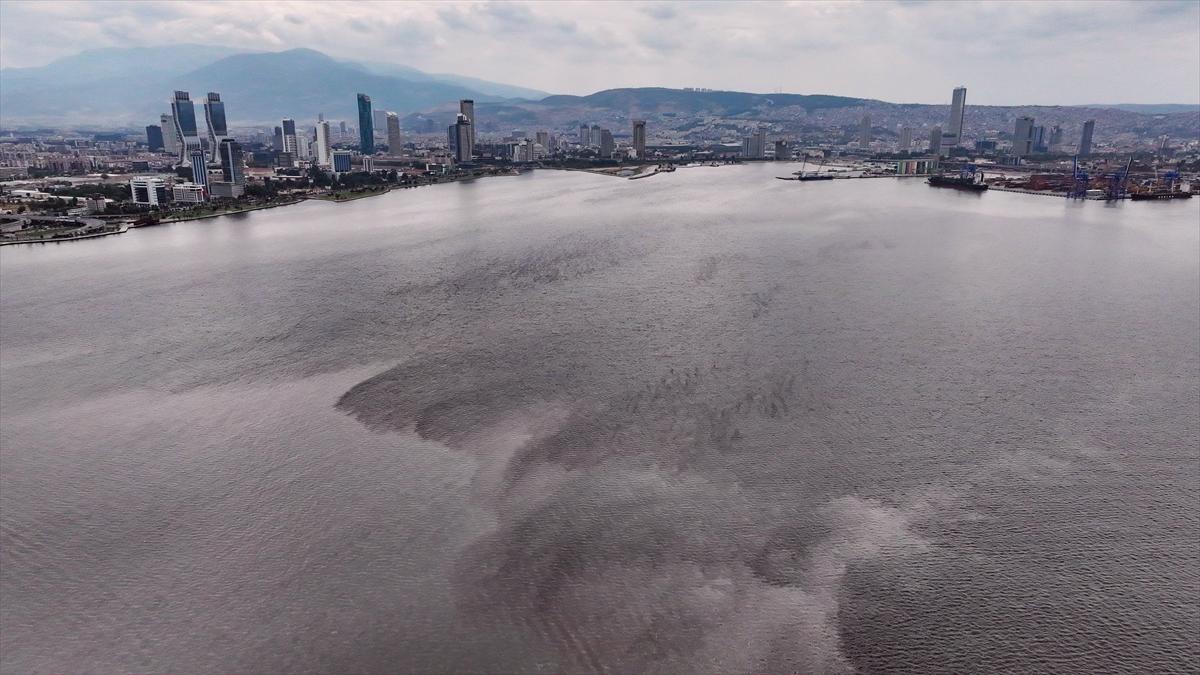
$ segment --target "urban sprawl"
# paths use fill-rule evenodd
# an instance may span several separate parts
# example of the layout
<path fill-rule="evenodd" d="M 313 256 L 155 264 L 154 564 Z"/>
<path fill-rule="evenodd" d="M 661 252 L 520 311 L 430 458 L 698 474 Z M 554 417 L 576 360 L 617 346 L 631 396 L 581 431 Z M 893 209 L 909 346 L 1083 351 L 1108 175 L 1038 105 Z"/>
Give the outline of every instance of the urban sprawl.
<path fill-rule="evenodd" d="M 740 141 L 690 142 L 664 132 L 665 140 L 648 144 L 648 119 L 632 119 L 617 133 L 596 123 L 580 122 L 534 132 L 479 133 L 474 100 L 460 100 L 454 121 L 441 136 L 429 118 L 421 118 L 421 132 L 404 137 L 399 113 L 374 109 L 369 94 L 357 94 L 357 120 L 329 120 L 319 113 L 315 122 L 301 126 L 293 119 L 231 134 L 220 93 L 207 92 L 199 114 L 189 92 L 175 90 L 157 123 L 145 126 L 145 134 L 95 133 L 89 139 L 50 132 L 0 139 L 0 243 L 41 242 L 121 233 L 128 228 L 290 204 L 305 199 L 346 201 L 402 188 L 544 168 L 583 170 L 626 178 L 643 178 L 684 165 L 709 165 L 771 160 L 805 163 L 786 180 L 929 176 L 931 184 L 1095 199 L 1188 198 L 1200 164 L 1196 139 L 1173 145 L 1165 135 L 1148 147 L 1096 149 L 1097 121 L 1089 118 L 1071 139 L 1061 125 L 1039 125 L 1032 116 L 1017 116 L 1011 131 L 990 130 L 968 137 L 964 128 L 967 89 L 954 88 L 946 126 L 873 125 L 870 114 L 863 114 L 857 125 L 803 139 L 755 121 L 745 124 Z"/>

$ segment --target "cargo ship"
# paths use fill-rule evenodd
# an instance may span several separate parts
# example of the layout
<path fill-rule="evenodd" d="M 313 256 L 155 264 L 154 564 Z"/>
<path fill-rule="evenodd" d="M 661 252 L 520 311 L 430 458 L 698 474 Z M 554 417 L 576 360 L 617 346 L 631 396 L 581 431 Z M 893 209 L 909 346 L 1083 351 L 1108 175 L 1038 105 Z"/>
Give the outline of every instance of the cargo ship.
<path fill-rule="evenodd" d="M 987 183 L 977 182 L 974 175 L 954 176 L 943 176 L 935 175 L 928 178 L 927 183 L 932 186 L 941 187 L 945 187 L 980 192 L 989 189 Z"/>
<path fill-rule="evenodd" d="M 1149 200 L 1188 199 L 1192 197 L 1192 193 L 1178 190 L 1152 190 L 1144 192 L 1129 192 L 1129 198 L 1134 201 Z"/>
<path fill-rule="evenodd" d="M 777 176 L 777 178 L 781 180 L 798 181 L 816 181 L 833 180 L 834 176 L 827 174 L 810 174 L 806 175 L 800 175 L 793 177 L 789 177 Z"/>

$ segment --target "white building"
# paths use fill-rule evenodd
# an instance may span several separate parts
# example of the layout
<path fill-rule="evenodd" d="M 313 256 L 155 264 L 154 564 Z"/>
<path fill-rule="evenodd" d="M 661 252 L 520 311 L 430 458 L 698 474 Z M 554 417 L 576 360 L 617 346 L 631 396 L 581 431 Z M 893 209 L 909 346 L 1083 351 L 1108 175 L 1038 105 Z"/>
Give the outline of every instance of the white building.
<path fill-rule="evenodd" d="M 174 185 L 172 192 L 173 201 L 183 203 L 202 203 L 207 201 L 207 193 L 204 186 L 199 184 L 189 182 L 179 183 Z"/>
<path fill-rule="evenodd" d="M 328 121 L 322 121 L 317 124 L 315 147 L 318 165 L 325 167 L 331 166 L 332 158 L 330 135 L 330 126 Z"/>
<path fill-rule="evenodd" d="M 130 179 L 130 186 L 133 202 L 137 204 L 156 206 L 164 205 L 168 201 L 167 184 L 162 178 L 147 176 L 137 176 Z"/>

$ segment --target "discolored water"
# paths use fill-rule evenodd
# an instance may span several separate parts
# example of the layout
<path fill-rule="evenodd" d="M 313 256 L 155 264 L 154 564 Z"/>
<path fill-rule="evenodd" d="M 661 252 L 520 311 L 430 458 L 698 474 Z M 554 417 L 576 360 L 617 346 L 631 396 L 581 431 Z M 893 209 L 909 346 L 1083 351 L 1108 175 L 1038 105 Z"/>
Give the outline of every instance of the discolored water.
<path fill-rule="evenodd" d="M 775 166 L 684 169 L 638 182 L 558 171 L 425 188 L 344 204 L 313 203 L 214 220 L 150 228 L 91 242 L 2 249 L 0 264 L 0 667 L 5 672 L 915 672 L 1195 672 L 1200 658 L 1200 202 L 1117 205 L 932 189 L 918 181 L 868 180 L 802 185 L 774 180 Z"/>

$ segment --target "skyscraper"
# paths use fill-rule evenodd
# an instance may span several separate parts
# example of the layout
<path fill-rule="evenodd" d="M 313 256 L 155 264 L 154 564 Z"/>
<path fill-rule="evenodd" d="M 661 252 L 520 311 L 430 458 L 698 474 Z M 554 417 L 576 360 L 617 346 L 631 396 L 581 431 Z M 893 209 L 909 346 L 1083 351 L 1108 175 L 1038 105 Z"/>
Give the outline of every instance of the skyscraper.
<path fill-rule="evenodd" d="M 941 127 L 932 127 L 929 138 L 929 153 L 935 155 L 940 155 L 942 142 L 942 131 Z"/>
<path fill-rule="evenodd" d="M 1095 119 L 1090 119 L 1084 123 L 1080 142 L 1077 151 L 1078 156 L 1087 156 L 1091 154 L 1095 124 Z"/>
<path fill-rule="evenodd" d="M 393 112 L 388 112 L 386 116 L 387 139 L 389 154 L 394 156 L 400 154 L 401 144 L 401 135 L 399 118 L 397 113 Z"/>
<path fill-rule="evenodd" d="M 294 119 L 289 118 L 281 120 L 282 136 L 282 151 L 292 153 L 293 157 L 299 157 L 298 146 L 298 141 L 296 133 L 296 127 Z"/>
<path fill-rule="evenodd" d="M 965 100 L 967 89 L 963 86 L 959 86 L 953 90 L 952 101 L 949 123 L 949 135 L 948 142 L 951 147 L 961 145 L 965 110 Z"/>
<path fill-rule="evenodd" d="M 372 116 L 373 130 L 386 138 L 387 122 L 387 117 L 388 111 L 382 109 L 378 110 L 373 109 Z"/>
<path fill-rule="evenodd" d="M 901 129 L 898 147 L 900 152 L 906 152 L 911 148 L 912 142 L 913 128 L 906 126 Z"/>
<path fill-rule="evenodd" d="M 590 128 L 586 123 L 579 126 L 579 144 L 583 147 L 587 147 L 591 145 Z"/>
<path fill-rule="evenodd" d="M 161 150 L 164 148 L 164 140 L 162 127 L 157 125 L 148 125 L 146 129 L 148 148 L 150 151 Z"/>
<path fill-rule="evenodd" d="M 870 144 L 872 135 L 871 132 L 871 121 L 869 115 L 864 115 L 860 122 L 858 140 L 860 147 L 868 147 Z"/>
<path fill-rule="evenodd" d="M 1035 140 L 1035 133 L 1034 118 L 1026 116 L 1018 117 L 1015 123 L 1012 143 L 1013 145 L 1012 154 L 1017 157 L 1023 157 L 1032 153 Z"/>
<path fill-rule="evenodd" d="M 316 132 L 316 149 L 318 166 L 326 167 L 330 166 L 332 158 L 331 153 L 330 130 L 330 124 L 326 121 L 321 121 L 317 123 Z"/>
<path fill-rule="evenodd" d="M 371 99 L 367 94 L 359 93 L 357 97 L 359 124 L 360 150 L 365 155 L 370 155 L 374 154 L 374 132 Z"/>
<path fill-rule="evenodd" d="M 192 158 L 192 151 L 203 149 L 198 134 L 194 106 L 187 91 L 175 91 L 171 104 L 176 133 L 180 142 L 179 149 L 179 164 L 186 165 Z"/>
<path fill-rule="evenodd" d="M 476 140 L 476 119 L 474 113 L 474 101 L 470 99 L 464 99 L 460 101 L 460 114 L 464 116 L 468 124 L 468 129 L 470 136 L 470 146 L 473 152 Z"/>
<path fill-rule="evenodd" d="M 457 117 L 456 124 L 451 128 L 454 130 L 455 142 L 454 152 L 456 161 L 461 162 L 471 162 L 473 155 L 473 133 L 471 128 L 472 124 L 465 114 L 460 113 Z"/>
<path fill-rule="evenodd" d="M 601 157 L 607 158 L 611 157 L 615 150 L 615 143 L 610 130 L 606 129 L 601 129 L 600 134 L 599 151 Z"/>
<path fill-rule="evenodd" d="M 209 143 L 210 151 L 216 156 L 221 141 L 228 136 L 226 117 L 224 104 L 220 99 L 219 93 L 209 92 L 203 105 L 204 109 Z"/>
<path fill-rule="evenodd" d="M 1048 150 L 1053 153 L 1054 152 L 1060 152 L 1063 139 L 1063 131 L 1061 126 L 1056 125 L 1051 128 L 1048 143 Z"/>
<path fill-rule="evenodd" d="M 765 158 L 765 152 L 766 134 L 765 130 L 757 130 L 750 135 L 743 139 L 742 157 L 752 159 L 760 159 Z"/>
<path fill-rule="evenodd" d="M 190 158 L 192 173 L 192 182 L 203 187 L 208 191 L 208 184 L 207 165 L 204 152 L 198 149 L 191 151 Z"/>
<path fill-rule="evenodd" d="M 633 120 L 633 144 L 635 155 L 638 160 L 644 160 L 646 157 L 646 122 L 643 120 Z"/>
<path fill-rule="evenodd" d="M 592 124 L 590 129 L 589 140 L 589 147 L 597 147 L 601 140 L 601 127 L 597 124 Z"/>
<path fill-rule="evenodd" d="M 160 117 L 160 125 L 163 136 L 163 151 L 175 156 L 179 156 L 179 147 L 180 143 L 173 115 L 169 114 L 162 114 Z"/>
<path fill-rule="evenodd" d="M 243 155 L 240 144 L 232 138 L 223 138 L 218 147 L 218 155 L 220 160 L 223 181 L 237 185 L 245 185 L 245 175 L 243 163 Z"/>

